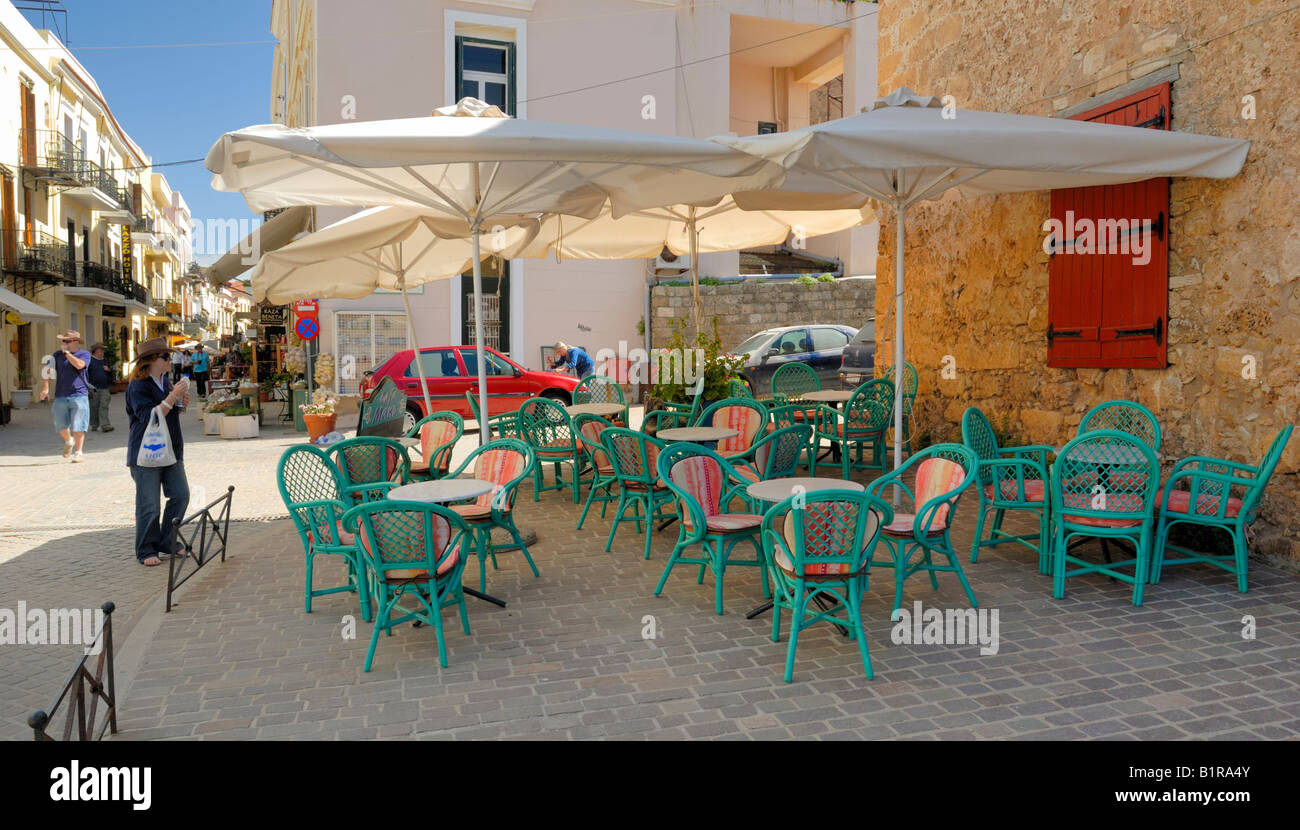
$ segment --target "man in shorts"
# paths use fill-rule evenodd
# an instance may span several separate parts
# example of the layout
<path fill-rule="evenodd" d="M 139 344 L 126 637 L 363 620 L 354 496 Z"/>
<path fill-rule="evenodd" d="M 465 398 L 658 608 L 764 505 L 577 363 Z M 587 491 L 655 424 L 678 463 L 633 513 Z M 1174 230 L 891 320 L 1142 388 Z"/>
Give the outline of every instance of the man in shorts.
<path fill-rule="evenodd" d="M 64 440 L 63 456 L 75 463 L 83 460 L 82 454 L 85 434 L 89 423 L 89 388 L 88 368 L 91 361 L 91 354 L 84 349 L 80 332 L 69 330 L 57 336 L 63 346 L 50 357 L 55 379 L 55 392 L 52 408 L 54 426 Z M 40 400 L 45 401 L 49 396 L 49 370 L 45 368 Z"/>

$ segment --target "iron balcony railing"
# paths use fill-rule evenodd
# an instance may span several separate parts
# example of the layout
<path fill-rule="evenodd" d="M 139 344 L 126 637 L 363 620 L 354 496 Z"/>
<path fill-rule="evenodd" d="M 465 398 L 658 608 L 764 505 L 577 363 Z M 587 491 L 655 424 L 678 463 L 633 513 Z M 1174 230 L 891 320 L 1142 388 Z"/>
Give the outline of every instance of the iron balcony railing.
<path fill-rule="evenodd" d="M 0 256 L 6 271 L 27 276 L 47 282 L 70 282 L 73 277 L 68 247 L 65 242 L 50 234 L 32 230 L 10 228 L 0 230 Z"/>
<path fill-rule="evenodd" d="M 52 130 L 40 130 L 30 131 L 19 130 L 20 155 L 24 166 L 34 170 L 38 176 L 62 187 L 94 187 L 129 210 L 130 199 L 123 200 L 122 193 L 111 173 L 85 157 L 83 150 L 61 132 Z"/>
<path fill-rule="evenodd" d="M 153 234 L 155 231 L 155 221 L 151 218 L 138 218 L 132 226 L 132 234 Z"/>
<path fill-rule="evenodd" d="M 151 305 L 151 294 L 145 287 L 125 278 L 117 265 L 104 265 L 96 262 L 80 261 L 75 264 L 75 280 L 78 287 L 94 288 L 112 292 L 145 305 Z"/>

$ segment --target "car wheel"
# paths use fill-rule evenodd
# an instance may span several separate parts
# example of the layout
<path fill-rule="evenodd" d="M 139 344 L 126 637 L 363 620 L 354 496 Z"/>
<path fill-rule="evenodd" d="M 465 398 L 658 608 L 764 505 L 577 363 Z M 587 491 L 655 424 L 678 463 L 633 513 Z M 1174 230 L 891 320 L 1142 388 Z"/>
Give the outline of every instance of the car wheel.
<path fill-rule="evenodd" d="M 554 401 L 563 406 L 569 406 L 571 403 L 571 395 L 563 390 L 555 389 L 547 389 L 541 393 L 540 397 L 546 398 Z"/>
<path fill-rule="evenodd" d="M 409 434 L 414 428 L 420 417 L 419 412 L 409 407 L 404 412 L 402 431 L 404 435 Z"/>

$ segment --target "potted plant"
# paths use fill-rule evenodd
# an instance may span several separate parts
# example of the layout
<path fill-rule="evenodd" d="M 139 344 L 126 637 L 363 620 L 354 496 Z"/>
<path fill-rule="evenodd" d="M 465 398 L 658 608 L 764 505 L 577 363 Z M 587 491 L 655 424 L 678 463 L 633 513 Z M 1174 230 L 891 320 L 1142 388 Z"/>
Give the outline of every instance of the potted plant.
<path fill-rule="evenodd" d="M 221 398 L 210 402 L 202 414 L 205 435 L 220 435 L 224 411 L 230 404 L 227 399 Z"/>
<path fill-rule="evenodd" d="M 17 375 L 17 387 L 11 391 L 11 395 L 12 405 L 14 409 L 25 409 L 30 405 L 32 394 L 31 385 L 31 376 L 29 371 L 19 368 Z"/>
<path fill-rule="evenodd" d="M 703 375 L 700 407 L 701 411 L 711 404 L 727 397 L 729 381 L 738 376 L 746 356 L 728 354 L 723 351 L 716 316 L 712 320 L 712 333 L 700 332 L 692 345 L 687 341 L 685 333 L 687 325 L 684 319 L 675 324 L 666 349 L 656 349 L 655 360 L 661 368 L 686 366 L 688 351 L 703 358 L 700 364 L 690 357 L 691 383 L 687 384 L 687 374 L 684 370 L 680 376 L 657 377 L 646 402 L 646 412 L 664 408 L 660 402 L 688 403 L 695 387 Z"/>
<path fill-rule="evenodd" d="M 122 372 L 120 348 L 119 341 L 110 337 L 105 343 L 105 361 L 109 368 L 111 378 L 119 378 L 110 383 L 110 394 L 116 394 L 124 392 L 129 382 Z"/>
<path fill-rule="evenodd" d="M 334 399 L 318 395 L 311 403 L 303 404 L 299 407 L 303 414 L 303 420 L 307 428 L 309 439 L 313 443 L 322 436 L 334 430 L 336 425 L 337 417 Z"/>
<path fill-rule="evenodd" d="M 256 415 L 248 408 L 243 406 L 232 406 L 223 410 L 220 425 L 220 436 L 224 439 L 237 439 L 257 437 L 259 433 L 258 420 Z"/>

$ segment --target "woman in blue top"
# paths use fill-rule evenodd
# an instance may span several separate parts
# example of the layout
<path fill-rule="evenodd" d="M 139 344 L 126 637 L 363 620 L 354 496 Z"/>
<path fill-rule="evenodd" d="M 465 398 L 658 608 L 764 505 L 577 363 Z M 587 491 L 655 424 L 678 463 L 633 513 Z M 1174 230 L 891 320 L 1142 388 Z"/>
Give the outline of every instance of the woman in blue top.
<path fill-rule="evenodd" d="M 126 404 L 129 421 L 127 463 L 136 484 L 136 534 L 135 547 L 137 559 L 143 565 L 158 566 L 163 558 L 177 554 L 174 521 L 184 518 L 189 499 L 189 489 L 183 465 L 183 442 L 179 414 L 189 402 L 188 380 L 183 378 L 174 385 L 168 374 L 171 367 L 168 346 L 163 338 L 154 338 L 141 344 L 136 365 L 126 392 Z M 168 467 L 139 467 L 137 460 L 144 434 L 154 407 L 159 407 L 167 425 L 176 462 Z M 168 501 L 160 521 L 160 489 Z"/>
<path fill-rule="evenodd" d="M 551 367 L 553 369 L 563 368 L 573 370 L 580 379 L 584 378 L 594 373 L 594 363 L 584 350 L 578 347 L 573 347 L 561 341 L 556 343 L 553 350 L 555 359 Z"/>

